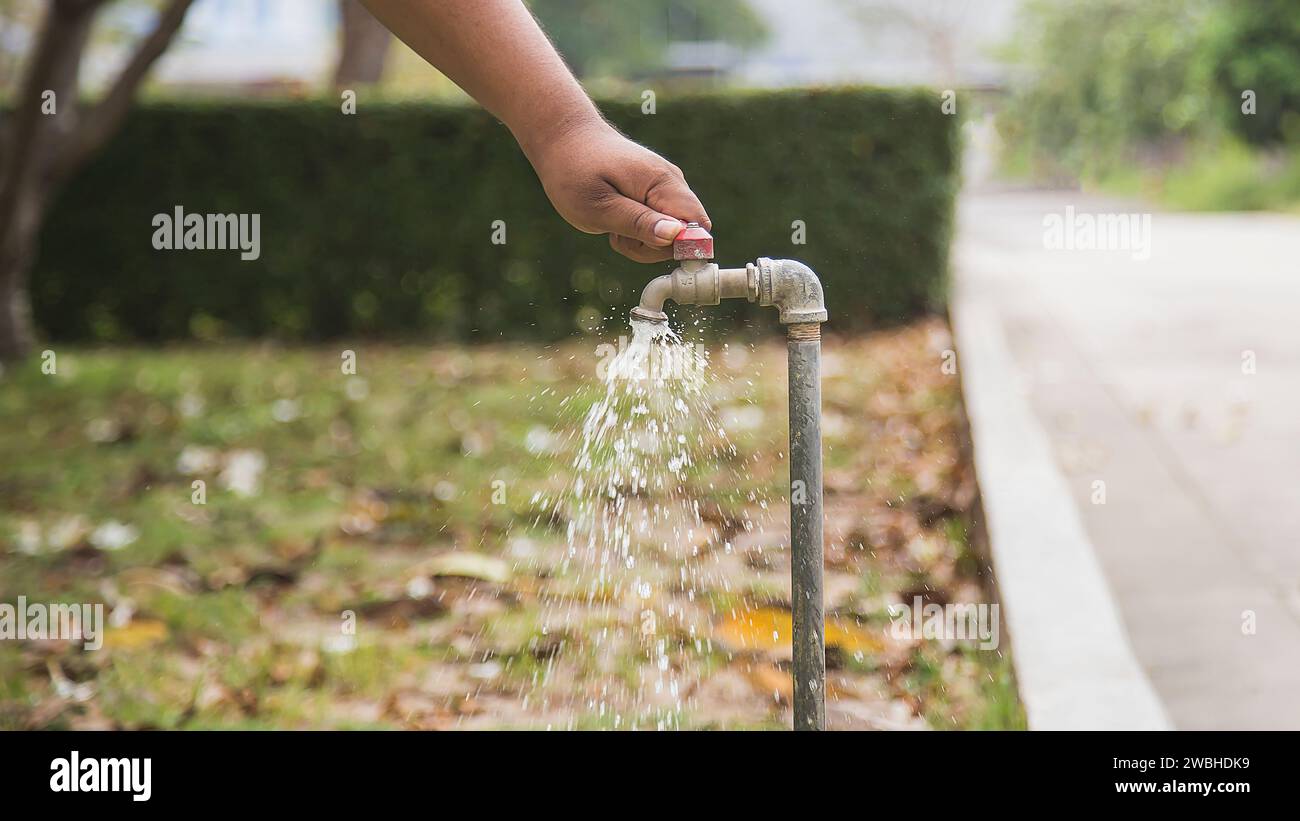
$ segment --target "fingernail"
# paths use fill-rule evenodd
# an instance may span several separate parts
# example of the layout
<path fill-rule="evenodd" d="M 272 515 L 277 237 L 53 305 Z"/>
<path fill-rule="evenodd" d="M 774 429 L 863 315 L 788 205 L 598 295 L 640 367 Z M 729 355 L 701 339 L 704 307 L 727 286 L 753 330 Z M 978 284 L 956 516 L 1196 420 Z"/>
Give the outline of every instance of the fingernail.
<path fill-rule="evenodd" d="M 682 224 L 680 221 L 672 219 L 664 219 L 657 222 L 654 227 L 654 234 L 661 239 L 668 240 L 674 239 L 681 230 Z"/>

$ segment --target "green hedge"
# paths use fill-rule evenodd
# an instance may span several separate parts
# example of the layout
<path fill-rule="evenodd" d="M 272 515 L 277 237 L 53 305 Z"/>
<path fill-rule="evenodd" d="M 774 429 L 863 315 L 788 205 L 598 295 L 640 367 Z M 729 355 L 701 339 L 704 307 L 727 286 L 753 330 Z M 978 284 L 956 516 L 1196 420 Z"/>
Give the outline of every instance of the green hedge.
<path fill-rule="evenodd" d="M 256 335 L 290 340 L 352 336 L 557 339 L 602 316 L 620 322 L 646 280 L 670 267 L 638 265 L 613 254 L 604 238 L 579 234 L 553 213 L 530 167 L 503 126 L 478 108 L 427 104 L 364 104 L 350 117 L 328 102 L 150 105 L 134 111 L 120 136 L 64 191 L 49 215 L 31 288 L 37 323 L 54 340 L 154 340 Z M 610 103 L 601 107 L 622 130 L 680 165 L 712 215 L 720 263 L 737 265 L 760 256 L 799 258 L 823 277 L 834 329 L 901 320 L 942 305 L 956 175 L 957 127 L 931 92 L 853 89 L 659 99 L 656 115 L 642 115 L 638 104 Z M 151 220 L 178 205 L 188 213 L 260 213 L 261 258 L 243 262 L 236 251 L 156 251 Z M 709 314 L 742 321 L 756 310 L 743 304 Z M 806 222 L 806 245 L 792 244 L 792 221 Z M 506 244 L 492 244 L 492 223 L 506 221 Z"/>

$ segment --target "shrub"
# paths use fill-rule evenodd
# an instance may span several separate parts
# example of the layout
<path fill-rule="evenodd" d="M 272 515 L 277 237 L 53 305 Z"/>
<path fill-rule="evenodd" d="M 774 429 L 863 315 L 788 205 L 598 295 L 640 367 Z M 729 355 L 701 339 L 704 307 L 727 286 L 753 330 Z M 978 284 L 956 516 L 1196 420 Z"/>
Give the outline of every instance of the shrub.
<path fill-rule="evenodd" d="M 1249 142 L 1256 144 L 1300 143 L 1300 8 L 1294 0 L 1235 0 L 1224 4 L 1216 17 L 1207 49 L 1217 90 L 1226 104 L 1223 108 L 1229 128 Z M 1242 115 L 1242 94 L 1246 89 L 1255 92 L 1256 112 L 1252 115 Z"/>
<path fill-rule="evenodd" d="M 1124 175 L 1132 165 L 1207 162 L 1210 167 L 1190 171 L 1228 195 L 1218 207 L 1232 207 L 1244 197 L 1260 206 L 1282 200 L 1235 190 L 1227 171 L 1232 163 L 1277 163 L 1287 153 L 1279 143 L 1300 144 L 1300 7 L 1292 0 L 1029 0 L 1024 7 L 1013 54 L 1023 69 L 1021 82 L 999 120 L 1016 161 L 1034 170 L 1092 178 Z M 1223 146 L 1232 151 L 1229 136 L 1272 149 L 1269 156 L 1250 159 L 1238 154 L 1221 161 L 1207 155 Z M 1243 114 L 1243 93 L 1253 91 L 1255 113 Z"/>
<path fill-rule="evenodd" d="M 1209 6 L 1206 0 L 1031 0 L 1024 6 L 1012 56 L 1021 67 L 1025 82 L 1016 89 L 999 121 L 1009 144 L 1029 154 L 1035 165 L 1085 175 L 1109 170 L 1115 165 L 1132 159 L 1135 148 L 1190 134 L 1204 121 L 1206 105 L 1204 84 L 1199 78 Z"/>
<path fill-rule="evenodd" d="M 362 104 L 358 114 L 346 117 L 333 102 L 277 102 L 233 105 L 157 104 L 136 109 L 118 137 L 62 194 L 47 220 L 31 289 L 36 320 L 54 339 L 155 340 L 243 335 L 309 340 L 351 336 L 556 339 L 602 316 L 622 318 L 646 281 L 670 266 L 638 266 L 612 253 L 605 238 L 581 235 L 554 214 L 532 171 L 504 127 L 479 108 L 425 104 Z M 602 106 L 618 127 L 681 165 L 713 216 L 720 264 L 735 265 L 762 256 L 801 258 L 816 269 L 825 283 L 834 328 L 850 329 L 907 318 L 941 305 L 955 189 L 957 125 L 930 92 L 857 89 L 659 99 L 655 115 L 642 115 L 639 101 Z M 261 257 L 242 262 L 237 251 L 155 251 L 152 218 L 181 204 L 187 213 L 260 213 Z M 742 303 L 711 315 L 742 319 L 754 310 Z M 792 245 L 793 221 L 805 221 L 807 244 Z M 489 241 L 498 219 L 506 225 L 505 245 Z"/>

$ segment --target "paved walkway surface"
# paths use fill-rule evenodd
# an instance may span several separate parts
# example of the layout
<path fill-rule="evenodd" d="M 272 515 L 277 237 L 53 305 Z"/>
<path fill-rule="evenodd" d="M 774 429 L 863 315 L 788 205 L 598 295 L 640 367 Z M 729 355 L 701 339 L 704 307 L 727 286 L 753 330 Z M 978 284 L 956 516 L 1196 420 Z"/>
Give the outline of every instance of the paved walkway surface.
<path fill-rule="evenodd" d="M 954 262 L 956 297 L 994 311 L 1095 549 L 1137 657 L 1178 728 L 1241 729 L 1300 729 L 1300 218 L 1277 215 L 1150 214 L 1150 258 L 1132 250 L 1051 250 L 1045 240 L 1044 215 L 1086 215 L 1151 212 L 1148 206 L 1097 199 L 1073 192 L 969 192 L 961 199 Z"/>

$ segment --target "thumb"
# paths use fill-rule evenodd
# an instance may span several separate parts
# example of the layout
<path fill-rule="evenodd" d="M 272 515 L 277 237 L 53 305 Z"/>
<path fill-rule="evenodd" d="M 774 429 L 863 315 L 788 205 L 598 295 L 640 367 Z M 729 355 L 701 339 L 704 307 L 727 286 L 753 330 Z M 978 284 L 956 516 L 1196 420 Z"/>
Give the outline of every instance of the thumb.
<path fill-rule="evenodd" d="M 669 245 L 685 225 L 682 221 L 622 195 L 616 195 L 609 198 L 601 210 L 597 227 L 602 232 L 636 239 L 648 246 L 661 247 Z"/>

